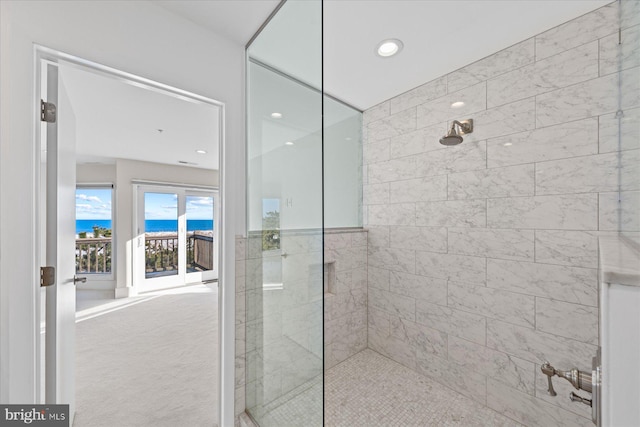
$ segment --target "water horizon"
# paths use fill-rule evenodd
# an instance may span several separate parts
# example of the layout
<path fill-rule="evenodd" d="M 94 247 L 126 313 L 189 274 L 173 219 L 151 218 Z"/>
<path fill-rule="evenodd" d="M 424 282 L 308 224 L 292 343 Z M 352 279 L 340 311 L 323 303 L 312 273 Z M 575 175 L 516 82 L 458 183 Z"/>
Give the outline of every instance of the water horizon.
<path fill-rule="evenodd" d="M 76 221 L 76 234 L 79 234 L 83 232 L 89 233 L 93 233 L 93 227 L 95 226 L 107 229 L 112 229 L 112 220 L 88 219 L 80 219 Z M 145 232 L 177 232 L 177 220 L 145 220 Z M 206 230 L 212 230 L 214 227 L 214 220 L 189 219 L 191 220 L 187 220 L 187 231 Z"/>

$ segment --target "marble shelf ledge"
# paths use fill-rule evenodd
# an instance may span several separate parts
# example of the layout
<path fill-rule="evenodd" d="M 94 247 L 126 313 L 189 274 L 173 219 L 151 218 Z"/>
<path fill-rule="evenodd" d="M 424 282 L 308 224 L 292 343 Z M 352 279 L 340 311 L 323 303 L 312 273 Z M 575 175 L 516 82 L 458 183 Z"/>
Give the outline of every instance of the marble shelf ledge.
<path fill-rule="evenodd" d="M 623 236 L 600 236 L 599 241 L 600 271 L 600 277 L 601 283 L 605 283 L 618 284 L 632 286 L 640 286 L 640 246 L 633 241 Z"/>

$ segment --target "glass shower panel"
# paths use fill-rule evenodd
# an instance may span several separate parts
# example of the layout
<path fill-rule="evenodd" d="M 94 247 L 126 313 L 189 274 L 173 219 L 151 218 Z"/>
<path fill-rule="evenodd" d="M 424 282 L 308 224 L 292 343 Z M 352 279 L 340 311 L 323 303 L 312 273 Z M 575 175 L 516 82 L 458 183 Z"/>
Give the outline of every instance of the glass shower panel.
<path fill-rule="evenodd" d="M 603 216 L 607 227 L 607 214 L 615 208 L 617 217 L 614 221 L 622 235 L 634 240 L 636 244 L 640 244 L 640 154 L 640 103 L 637 95 L 639 90 L 638 85 L 640 81 L 640 53 L 637 48 L 640 44 L 640 30 L 638 24 L 640 20 L 640 3 L 633 0 L 621 0 L 619 4 L 620 29 L 617 56 L 612 64 L 604 60 L 605 70 L 607 65 L 613 65 L 618 75 L 619 105 L 617 113 L 609 120 L 605 117 L 600 119 L 601 135 L 600 146 L 607 144 L 611 139 L 608 135 L 616 135 L 612 149 L 618 150 L 618 172 L 619 192 L 601 195 L 600 207 L 601 211 L 601 224 Z"/>
<path fill-rule="evenodd" d="M 363 157 L 362 148 L 362 116 L 361 112 L 330 97 L 325 95 L 324 106 L 324 192 L 325 228 L 362 227 L 362 161 Z"/>
<path fill-rule="evenodd" d="M 323 397 L 323 242 L 322 153 L 321 0 L 302 1 L 288 0 L 247 49 L 247 172 L 248 258 L 246 262 L 246 410 L 261 427 L 290 425 L 321 426 L 323 421 L 322 403 Z"/>

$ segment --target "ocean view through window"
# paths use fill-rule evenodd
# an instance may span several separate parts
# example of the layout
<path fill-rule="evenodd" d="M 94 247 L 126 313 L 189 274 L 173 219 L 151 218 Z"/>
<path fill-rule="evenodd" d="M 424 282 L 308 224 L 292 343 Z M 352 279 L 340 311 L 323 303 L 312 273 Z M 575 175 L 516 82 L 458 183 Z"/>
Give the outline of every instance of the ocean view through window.
<path fill-rule="evenodd" d="M 100 187 L 96 186 L 86 187 L 78 186 L 76 190 L 76 245 L 75 250 L 76 272 L 85 275 L 111 275 L 113 270 L 113 207 L 112 203 L 113 195 L 113 188 L 109 186 Z"/>

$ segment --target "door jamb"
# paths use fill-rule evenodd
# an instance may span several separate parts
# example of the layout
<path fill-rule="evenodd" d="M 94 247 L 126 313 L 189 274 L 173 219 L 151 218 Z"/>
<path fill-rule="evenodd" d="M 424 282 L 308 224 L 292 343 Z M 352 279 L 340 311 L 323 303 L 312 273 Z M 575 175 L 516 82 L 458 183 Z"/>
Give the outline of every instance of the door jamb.
<path fill-rule="evenodd" d="M 41 123 L 38 119 L 41 94 L 42 61 L 48 61 L 56 64 L 61 60 L 93 73 L 106 75 L 129 84 L 133 84 L 151 90 L 167 94 L 187 100 L 196 101 L 219 107 L 219 186 L 220 222 L 223 228 L 219 233 L 220 237 L 218 263 L 219 285 L 218 302 L 218 382 L 217 399 L 219 403 L 217 425 L 222 426 L 234 421 L 234 393 L 225 393 L 225 391 L 234 390 L 235 360 L 235 347 L 223 344 L 235 341 L 235 307 L 226 307 L 223 303 L 226 299 L 235 300 L 235 283 L 224 283 L 223 276 L 225 260 L 224 251 L 226 239 L 233 238 L 233 230 L 225 223 L 224 206 L 231 201 L 226 198 L 225 162 L 225 153 L 226 135 L 225 128 L 226 104 L 222 102 L 155 81 L 40 45 L 34 44 L 34 123 L 35 130 L 34 139 L 36 163 L 34 181 L 36 212 L 40 212 L 42 208 L 39 195 L 42 189 L 40 168 L 41 160 Z M 35 387 L 36 399 L 40 399 L 41 393 L 40 385 L 42 372 L 40 372 L 41 357 L 40 338 L 40 289 L 37 289 L 35 302 L 36 350 L 36 382 Z M 40 246 L 43 236 L 39 215 L 35 215 L 34 222 L 36 249 L 34 253 L 35 266 L 34 277 L 39 277 L 39 268 L 44 261 L 41 256 Z M 234 294 L 230 298 L 225 296 L 227 292 Z"/>

